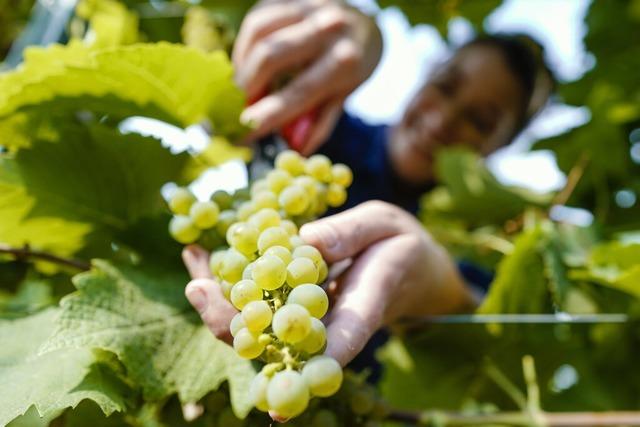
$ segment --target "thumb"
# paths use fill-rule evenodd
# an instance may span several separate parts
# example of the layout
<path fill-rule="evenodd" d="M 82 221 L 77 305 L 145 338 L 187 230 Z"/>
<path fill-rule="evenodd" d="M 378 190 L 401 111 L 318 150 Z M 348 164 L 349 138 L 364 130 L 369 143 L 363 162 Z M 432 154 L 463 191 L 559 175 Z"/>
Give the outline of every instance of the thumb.
<path fill-rule="evenodd" d="M 300 230 L 300 236 L 309 244 L 317 247 L 327 261 L 331 263 L 352 257 L 379 240 L 415 230 L 411 221 L 406 221 L 409 214 L 397 207 L 384 202 L 373 201 L 364 203 L 341 213 L 306 224 Z"/>

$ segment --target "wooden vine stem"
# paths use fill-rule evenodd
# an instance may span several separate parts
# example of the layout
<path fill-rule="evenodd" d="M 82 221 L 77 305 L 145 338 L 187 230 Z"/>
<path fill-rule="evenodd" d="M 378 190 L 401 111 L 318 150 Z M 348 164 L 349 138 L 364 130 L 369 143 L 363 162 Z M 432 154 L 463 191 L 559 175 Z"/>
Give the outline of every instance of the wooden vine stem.
<path fill-rule="evenodd" d="M 445 427 L 495 425 L 513 426 L 568 427 L 578 427 L 587 426 L 592 427 L 603 426 L 640 426 L 640 412 L 625 411 L 615 412 L 538 412 L 534 415 L 526 412 L 505 412 L 490 414 L 465 414 L 437 411 L 412 412 L 398 411 L 392 411 L 386 419 L 422 426 L 432 426 Z"/>
<path fill-rule="evenodd" d="M 0 252 L 14 256 L 17 260 L 28 259 L 37 259 L 85 271 L 90 269 L 90 263 L 83 261 L 61 257 L 45 252 L 31 249 L 28 245 L 26 245 L 20 248 L 13 247 L 0 243 Z"/>

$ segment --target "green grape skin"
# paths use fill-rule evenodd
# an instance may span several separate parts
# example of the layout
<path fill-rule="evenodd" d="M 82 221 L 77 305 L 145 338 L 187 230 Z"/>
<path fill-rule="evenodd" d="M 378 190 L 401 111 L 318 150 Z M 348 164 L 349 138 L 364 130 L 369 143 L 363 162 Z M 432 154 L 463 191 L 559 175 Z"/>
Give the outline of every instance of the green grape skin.
<path fill-rule="evenodd" d="M 250 385 L 249 390 L 249 398 L 257 409 L 264 412 L 268 412 L 269 408 L 267 402 L 267 390 L 269 383 L 269 379 L 264 373 L 260 372 L 253 379 Z"/>
<path fill-rule="evenodd" d="M 246 201 L 250 199 L 250 192 L 249 188 L 244 187 L 246 188 L 241 188 L 234 191 L 233 197 L 234 203 L 238 202 L 242 202 Z"/>
<path fill-rule="evenodd" d="M 324 283 L 328 276 L 328 266 L 327 264 L 323 259 L 318 268 L 319 275 L 318 278 L 318 283 L 320 284 Z"/>
<path fill-rule="evenodd" d="M 306 362 L 302 370 L 302 375 L 308 385 L 312 395 L 320 397 L 327 397 L 336 393 L 340 388 L 343 378 L 343 372 L 339 363 L 334 359 L 328 356 L 321 355 L 315 356 Z"/>
<path fill-rule="evenodd" d="M 295 248 L 292 253 L 293 258 L 299 258 L 303 257 L 312 260 L 315 266 L 319 268 L 320 265 L 323 260 L 322 256 L 319 250 L 313 246 L 309 245 L 302 245 Z"/>
<path fill-rule="evenodd" d="M 350 168 L 343 164 L 338 163 L 332 166 L 332 182 L 344 188 L 348 187 L 352 184 L 353 178 L 353 174 Z"/>
<path fill-rule="evenodd" d="M 221 236 L 225 236 L 229 228 L 232 224 L 236 223 L 238 219 L 234 210 L 224 210 L 220 212 L 216 226 L 216 230 Z"/>
<path fill-rule="evenodd" d="M 247 328 L 252 332 L 261 332 L 270 325 L 273 317 L 273 313 L 268 303 L 262 299 L 258 301 L 251 301 L 244 306 L 242 310 L 242 318 Z"/>
<path fill-rule="evenodd" d="M 293 215 L 293 216 L 302 214 L 307 208 L 309 206 L 310 200 L 308 195 L 303 187 L 296 185 L 291 185 L 282 190 L 279 196 L 279 204 L 288 215 Z"/>
<path fill-rule="evenodd" d="M 309 401 L 309 390 L 303 378 L 298 372 L 290 370 L 277 372 L 270 380 L 267 389 L 267 401 L 269 409 L 275 412 L 280 416 L 286 418 L 291 418 L 301 414 L 307 408 Z"/>
<path fill-rule="evenodd" d="M 337 416 L 334 413 L 327 409 L 321 409 L 315 413 L 312 419 L 311 427 L 339 427 Z"/>
<path fill-rule="evenodd" d="M 252 280 L 252 274 L 254 262 L 250 262 L 245 268 L 243 271 L 242 276 L 242 280 Z"/>
<path fill-rule="evenodd" d="M 257 243 L 259 253 L 264 254 L 267 249 L 273 246 L 282 246 L 288 249 L 290 237 L 286 230 L 278 226 L 274 226 L 266 229 L 260 233 Z"/>
<path fill-rule="evenodd" d="M 349 398 L 349 405 L 351 409 L 355 414 L 360 415 L 366 415 L 372 412 L 375 407 L 376 402 L 372 392 L 366 389 L 358 389 L 353 392 Z"/>
<path fill-rule="evenodd" d="M 271 208 L 262 208 L 251 216 L 248 221 L 248 222 L 253 225 L 261 232 L 271 227 L 276 227 L 280 226 L 281 220 L 280 216 L 276 210 Z"/>
<path fill-rule="evenodd" d="M 342 187 L 334 183 L 333 183 L 328 186 L 325 198 L 327 204 L 332 207 L 338 207 L 345 203 L 347 196 L 346 190 Z"/>
<path fill-rule="evenodd" d="M 227 250 L 221 249 L 211 253 L 209 261 L 209 266 L 210 270 L 214 277 L 218 276 Z"/>
<path fill-rule="evenodd" d="M 236 283 L 241 279 L 244 268 L 249 264 L 249 260 L 240 252 L 230 247 L 226 252 L 225 256 L 222 262 L 219 273 L 221 278 L 226 281 L 232 283 Z"/>
<path fill-rule="evenodd" d="M 273 209 L 279 209 L 278 198 L 274 193 L 269 190 L 265 190 L 258 193 L 252 197 L 252 201 L 257 210 L 268 208 Z"/>
<path fill-rule="evenodd" d="M 317 283 L 318 277 L 319 275 L 318 270 L 312 260 L 302 257 L 298 258 L 294 258 L 287 266 L 287 274 L 286 281 L 289 286 L 293 288 L 300 285 L 309 283 L 313 284 Z"/>
<path fill-rule="evenodd" d="M 211 201 L 206 201 L 202 202 L 194 202 L 190 209 L 189 214 L 196 227 L 205 230 L 214 227 L 217 223 L 220 211 L 218 205 Z"/>
<path fill-rule="evenodd" d="M 253 202 L 249 201 L 246 201 L 241 203 L 238 207 L 236 211 L 237 219 L 240 221 L 247 221 L 250 216 L 256 212 L 256 208 Z"/>
<path fill-rule="evenodd" d="M 311 330 L 311 316 L 306 308 L 297 304 L 288 304 L 279 308 L 273 316 L 272 323 L 272 327 L 273 331 L 280 340 L 288 343 L 295 344 L 304 340 Z"/>
<path fill-rule="evenodd" d="M 291 183 L 292 179 L 291 175 L 287 171 L 275 169 L 267 173 L 266 178 L 270 189 L 273 193 L 277 195 L 286 187 Z"/>
<path fill-rule="evenodd" d="M 227 230 L 226 239 L 230 246 L 247 256 L 253 255 L 257 250 L 258 237 L 260 234 L 258 228 L 251 224 L 244 222 L 236 222 Z"/>
<path fill-rule="evenodd" d="M 305 166 L 305 162 L 303 157 L 295 151 L 291 150 L 287 150 L 280 153 L 276 158 L 274 163 L 276 168 L 288 172 L 291 176 L 296 176 L 300 175 L 304 173 Z"/>
<path fill-rule="evenodd" d="M 276 256 L 282 260 L 285 265 L 287 265 L 291 262 L 292 258 L 292 254 L 291 254 L 290 250 L 283 246 L 275 245 L 277 246 L 272 246 L 267 249 L 264 253 L 264 255 L 271 255 Z"/>
<path fill-rule="evenodd" d="M 272 255 L 263 255 L 255 261 L 252 271 L 252 278 L 259 287 L 268 291 L 274 290 L 279 288 L 284 284 L 287 277 L 287 273 L 286 266 L 279 257 Z"/>
<path fill-rule="evenodd" d="M 307 243 L 298 235 L 294 235 L 290 237 L 289 241 L 291 248 L 295 249 L 296 248 L 300 246 L 304 245 Z"/>
<path fill-rule="evenodd" d="M 240 419 L 236 417 L 231 408 L 225 408 L 218 417 L 217 425 L 227 427 L 241 427 L 245 426 L 245 420 Z"/>
<path fill-rule="evenodd" d="M 179 215 L 188 215 L 190 209 L 192 205 L 197 199 L 188 189 L 184 188 L 177 188 L 173 193 L 169 199 L 169 207 L 172 213 Z"/>
<path fill-rule="evenodd" d="M 324 290 L 320 286 L 313 284 L 301 284 L 293 289 L 288 296 L 287 300 L 287 304 L 298 304 L 306 308 L 312 316 L 318 319 L 322 318 L 327 312 L 329 305 L 328 297 Z"/>
<path fill-rule="evenodd" d="M 246 327 L 241 313 L 237 313 L 232 319 L 230 323 L 230 332 L 233 337 L 235 337 L 238 331 Z"/>
<path fill-rule="evenodd" d="M 241 280 L 231 287 L 230 299 L 232 303 L 238 310 L 242 310 L 249 302 L 262 300 L 263 294 L 262 290 L 257 286 L 253 280 Z"/>
<path fill-rule="evenodd" d="M 323 187 L 319 182 L 310 176 L 305 175 L 297 177 L 293 180 L 293 184 L 301 187 L 305 190 L 307 194 L 310 199 L 315 199 L 318 194 L 318 190 Z"/>
<path fill-rule="evenodd" d="M 327 183 L 331 182 L 332 178 L 332 165 L 330 159 L 323 155 L 317 154 L 308 158 L 305 163 L 305 170 L 306 174 L 312 177 L 321 182 Z"/>
<path fill-rule="evenodd" d="M 230 295 L 231 289 L 233 285 L 230 283 L 224 280 L 222 280 L 219 284 L 222 292 L 225 299 L 230 300 Z"/>
<path fill-rule="evenodd" d="M 266 179 L 262 178 L 255 181 L 251 184 L 250 192 L 251 196 L 252 200 L 255 196 L 264 191 L 270 191 L 269 185 Z"/>
<path fill-rule="evenodd" d="M 258 334 L 253 333 L 246 327 L 239 330 L 234 337 L 233 346 L 237 354 L 241 357 L 247 359 L 253 359 L 258 357 L 263 352 L 265 347 L 258 339 Z"/>
<path fill-rule="evenodd" d="M 322 350 L 326 343 L 326 329 L 324 325 L 321 321 L 316 318 L 312 317 L 311 320 L 311 329 L 308 335 L 300 342 L 295 345 L 297 349 L 304 351 L 310 354 L 314 354 Z"/>
<path fill-rule="evenodd" d="M 190 217 L 181 215 L 176 215 L 171 220 L 169 224 L 169 231 L 171 236 L 180 243 L 187 244 L 195 242 L 200 236 L 201 232 L 193 223 Z"/>
<path fill-rule="evenodd" d="M 233 201 L 233 197 L 227 192 L 223 190 L 218 190 L 211 195 L 210 200 L 216 203 L 221 210 L 227 210 L 231 208 Z"/>
<path fill-rule="evenodd" d="M 226 241 L 222 236 L 218 234 L 214 227 L 208 229 L 202 230 L 201 234 L 197 242 L 201 247 L 208 251 L 214 250 L 226 245 Z"/>
<path fill-rule="evenodd" d="M 285 220 L 281 220 L 280 225 L 283 229 L 285 229 L 290 236 L 293 236 L 298 234 L 298 228 L 293 221 L 286 219 Z"/>

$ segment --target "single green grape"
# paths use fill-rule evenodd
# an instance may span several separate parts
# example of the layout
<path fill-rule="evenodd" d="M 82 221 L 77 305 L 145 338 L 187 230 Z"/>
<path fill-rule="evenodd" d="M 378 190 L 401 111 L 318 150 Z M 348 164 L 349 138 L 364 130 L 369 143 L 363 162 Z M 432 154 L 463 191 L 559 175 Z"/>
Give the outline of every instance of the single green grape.
<path fill-rule="evenodd" d="M 264 191 L 270 191 L 269 185 L 266 179 L 264 178 L 260 178 L 262 179 L 255 180 L 251 185 L 250 192 L 252 200 L 253 198 L 254 200 L 255 196 Z"/>
<path fill-rule="evenodd" d="M 252 278 L 252 274 L 254 262 L 250 262 L 245 268 L 243 271 L 242 275 L 242 279 L 245 280 L 253 280 Z"/>
<path fill-rule="evenodd" d="M 177 215 L 188 215 L 192 204 L 197 200 L 195 196 L 186 188 L 177 188 L 173 193 L 169 199 L 169 207 L 172 212 Z"/>
<path fill-rule="evenodd" d="M 292 185 L 283 189 L 279 196 L 279 204 L 287 214 L 295 216 L 303 213 L 309 205 L 310 200 L 308 195 L 303 187 L 296 185 Z"/>
<path fill-rule="evenodd" d="M 290 237 L 289 241 L 291 248 L 295 249 L 296 248 L 300 246 L 304 245 L 307 243 L 298 235 L 294 235 Z"/>
<path fill-rule="evenodd" d="M 293 289 L 288 296 L 287 300 L 287 304 L 298 304 L 306 308 L 313 317 L 320 319 L 326 314 L 329 306 L 329 301 L 326 293 L 320 286 L 313 284 L 301 284 Z"/>
<path fill-rule="evenodd" d="M 260 371 L 253 379 L 250 385 L 249 390 L 249 398 L 255 407 L 259 410 L 267 413 L 269 409 L 267 401 L 267 390 L 269 383 L 269 378 L 264 374 Z"/>
<path fill-rule="evenodd" d="M 294 222 L 290 220 L 286 219 L 285 220 L 281 220 L 280 225 L 283 229 L 285 229 L 290 236 L 292 236 L 297 235 L 298 231 L 298 228 Z"/>
<path fill-rule="evenodd" d="M 297 304 L 288 304 L 279 308 L 273 316 L 272 323 L 272 327 L 273 331 L 280 340 L 288 343 L 295 344 L 303 340 L 309 333 L 311 329 L 311 316 L 306 308 Z"/>
<path fill-rule="evenodd" d="M 267 173 L 266 178 L 270 189 L 274 194 L 278 194 L 286 187 L 291 183 L 292 179 L 291 175 L 287 172 L 283 170 L 276 169 Z"/>
<path fill-rule="evenodd" d="M 262 208 L 251 216 L 248 221 L 248 222 L 256 227 L 261 233 L 265 230 L 270 227 L 276 227 L 280 225 L 281 221 L 280 216 L 276 209 L 270 208 Z"/>
<path fill-rule="evenodd" d="M 270 380 L 267 389 L 267 403 L 270 410 L 274 411 L 280 416 L 287 418 L 291 418 L 300 414 L 307 408 L 309 401 L 309 390 L 307 385 L 302 377 L 298 372 L 290 370 L 277 372 Z"/>
<path fill-rule="evenodd" d="M 304 175 L 298 177 L 293 180 L 293 184 L 304 188 L 307 194 L 310 199 L 315 199 L 318 193 L 318 189 L 324 187 L 317 180 L 308 175 Z"/>
<path fill-rule="evenodd" d="M 333 182 L 342 187 L 345 188 L 350 186 L 353 180 L 353 175 L 351 170 L 348 166 L 339 163 L 332 166 L 332 182 Z"/>
<path fill-rule="evenodd" d="M 253 333 L 246 327 L 239 330 L 234 337 L 233 346 L 237 354 L 241 357 L 247 359 L 253 359 L 259 356 L 263 351 L 265 347 L 262 343 L 259 342 L 259 333 Z"/>
<path fill-rule="evenodd" d="M 250 216 L 256 212 L 256 208 L 254 203 L 250 201 L 244 201 L 237 207 L 236 214 L 239 221 L 247 221 Z"/>
<path fill-rule="evenodd" d="M 232 319 L 230 323 L 230 332 L 233 337 L 235 337 L 235 336 L 240 329 L 245 328 L 246 328 L 246 324 L 245 324 L 241 313 L 237 313 Z"/>
<path fill-rule="evenodd" d="M 323 323 L 318 319 L 312 316 L 311 321 L 311 329 L 308 335 L 300 342 L 295 345 L 297 349 L 304 351 L 310 354 L 314 354 L 321 350 L 324 346 L 326 342 L 326 329 Z"/>
<path fill-rule="evenodd" d="M 185 244 L 193 243 L 199 238 L 201 231 L 194 225 L 192 220 L 190 217 L 181 215 L 175 215 L 171 220 L 169 224 L 169 232 L 174 239 L 180 243 Z"/>
<path fill-rule="evenodd" d="M 226 234 L 226 239 L 230 246 L 247 256 L 253 255 L 258 249 L 257 243 L 260 232 L 256 226 L 245 222 L 238 222 L 230 226 Z"/>
<path fill-rule="evenodd" d="M 327 183 L 331 182 L 332 178 L 332 166 L 331 162 L 329 158 L 323 155 L 319 154 L 315 154 L 307 159 L 305 166 L 305 171 L 307 175 L 309 175 L 317 180 L 322 182 Z"/>
<path fill-rule="evenodd" d="M 227 250 L 221 249 L 212 252 L 210 256 L 209 263 L 210 270 L 214 277 L 218 276 Z"/>
<path fill-rule="evenodd" d="M 230 299 L 232 303 L 238 310 L 242 310 L 249 302 L 262 300 L 263 294 L 262 289 L 258 287 L 253 280 L 241 280 L 231 287 Z"/>
<path fill-rule="evenodd" d="M 323 260 L 322 256 L 319 250 L 313 246 L 309 245 L 302 245 L 295 248 L 292 253 L 293 258 L 299 258 L 304 257 L 312 260 L 314 264 L 318 268 Z"/>
<path fill-rule="evenodd" d="M 246 188 L 241 188 L 234 191 L 233 196 L 234 203 L 246 201 L 250 199 L 250 192 L 249 188 L 245 187 Z"/>
<path fill-rule="evenodd" d="M 328 266 L 327 264 L 323 259 L 318 268 L 319 275 L 318 278 L 318 282 L 316 282 L 320 284 L 324 283 L 328 276 Z"/>
<path fill-rule="evenodd" d="M 298 258 L 294 258 L 287 266 L 287 276 L 286 281 L 289 286 L 293 288 L 302 284 L 310 283 L 312 284 L 316 284 L 319 276 L 318 269 L 313 262 L 313 261 L 307 258 L 302 257 Z"/>
<path fill-rule="evenodd" d="M 252 201 L 254 205 L 258 210 L 266 208 L 275 209 L 279 208 L 278 198 L 274 193 L 269 190 L 265 190 L 258 193 L 252 197 Z"/>
<path fill-rule="evenodd" d="M 252 271 L 252 278 L 259 287 L 265 290 L 271 291 L 280 288 L 285 282 L 287 275 L 287 271 L 286 266 L 280 258 L 274 255 L 263 255 L 255 261 Z"/>
<path fill-rule="evenodd" d="M 255 332 L 261 332 L 271 324 L 273 313 L 268 303 L 262 299 L 258 301 L 252 301 L 247 303 L 242 310 L 242 317 L 245 324 L 250 331 Z"/>
<path fill-rule="evenodd" d="M 205 201 L 203 202 L 197 202 L 193 203 L 189 211 L 189 215 L 197 227 L 201 229 L 208 229 L 214 227 L 217 223 L 220 211 L 218 205 L 211 201 Z"/>
<path fill-rule="evenodd" d="M 223 280 L 219 282 L 219 283 L 221 290 L 225 299 L 230 300 L 230 294 L 233 284 L 227 281 Z"/>
<path fill-rule="evenodd" d="M 216 230 L 221 236 L 225 236 L 230 226 L 238 221 L 236 214 L 234 210 L 223 210 L 218 217 L 218 221 L 216 225 Z"/>
<path fill-rule="evenodd" d="M 327 204 L 332 207 L 336 207 L 340 206 L 345 203 L 347 198 L 347 194 L 345 188 L 335 183 L 331 183 L 328 187 L 325 199 Z"/>
<path fill-rule="evenodd" d="M 218 190 L 211 195 L 210 200 L 216 203 L 221 210 L 227 210 L 231 208 L 233 201 L 233 197 L 227 192 L 223 190 Z"/>
<path fill-rule="evenodd" d="M 288 265 L 292 259 L 292 255 L 290 251 L 286 247 L 277 245 L 276 246 L 272 246 L 267 249 L 264 253 L 264 255 L 272 255 L 276 256 L 282 260 L 285 265 Z"/>
<path fill-rule="evenodd" d="M 342 383 L 343 377 L 343 372 L 339 363 L 334 359 L 328 356 L 321 355 L 315 356 L 306 362 L 302 370 L 302 375 L 308 385 L 312 395 L 322 397 L 327 397 L 332 395 L 338 391 Z"/>
<path fill-rule="evenodd" d="M 295 151 L 291 150 L 287 150 L 278 154 L 275 160 L 275 168 L 288 172 L 290 175 L 295 176 L 301 175 L 305 169 L 305 161 L 303 157 Z"/>
<path fill-rule="evenodd" d="M 221 265 L 219 272 L 221 278 L 228 282 L 235 283 L 241 279 L 244 268 L 249 264 L 249 260 L 241 253 L 233 248 L 227 250 Z"/>
<path fill-rule="evenodd" d="M 274 226 L 266 229 L 260 233 L 257 243 L 259 253 L 264 254 L 267 249 L 273 246 L 282 246 L 288 248 L 290 243 L 289 241 L 290 237 L 286 230 L 278 226 Z"/>

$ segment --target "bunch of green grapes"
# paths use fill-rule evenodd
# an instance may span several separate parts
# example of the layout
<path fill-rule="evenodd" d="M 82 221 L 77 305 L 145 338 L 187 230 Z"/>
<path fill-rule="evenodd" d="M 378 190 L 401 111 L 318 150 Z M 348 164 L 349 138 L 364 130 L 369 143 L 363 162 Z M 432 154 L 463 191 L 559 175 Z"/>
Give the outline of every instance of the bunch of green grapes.
<path fill-rule="evenodd" d="M 298 416 L 307 408 L 311 396 L 328 397 L 339 390 L 344 373 L 336 360 L 320 354 L 326 346 L 326 331 L 321 319 L 329 308 L 328 298 L 320 284 L 325 281 L 329 268 L 317 249 L 305 243 L 298 234 L 298 226 L 323 214 L 328 208 L 341 206 L 346 201 L 346 188 L 351 184 L 352 174 L 349 168 L 340 164 L 333 165 L 326 156 L 314 155 L 307 160 L 294 151 L 285 151 L 277 156 L 274 169 L 268 172 L 265 177 L 254 182 L 248 190 L 236 192 L 233 196 L 217 191 L 208 202 L 199 202 L 184 188 L 176 191 L 168 204 L 175 215 L 169 226 L 171 235 L 181 243 L 202 242 L 204 233 L 211 230 L 226 241 L 228 247 L 213 252 L 210 261 L 211 271 L 218 279 L 226 298 L 240 311 L 233 319 L 230 326 L 235 351 L 243 358 L 260 359 L 267 363 L 251 384 L 250 393 L 257 409 L 288 419 Z"/>

